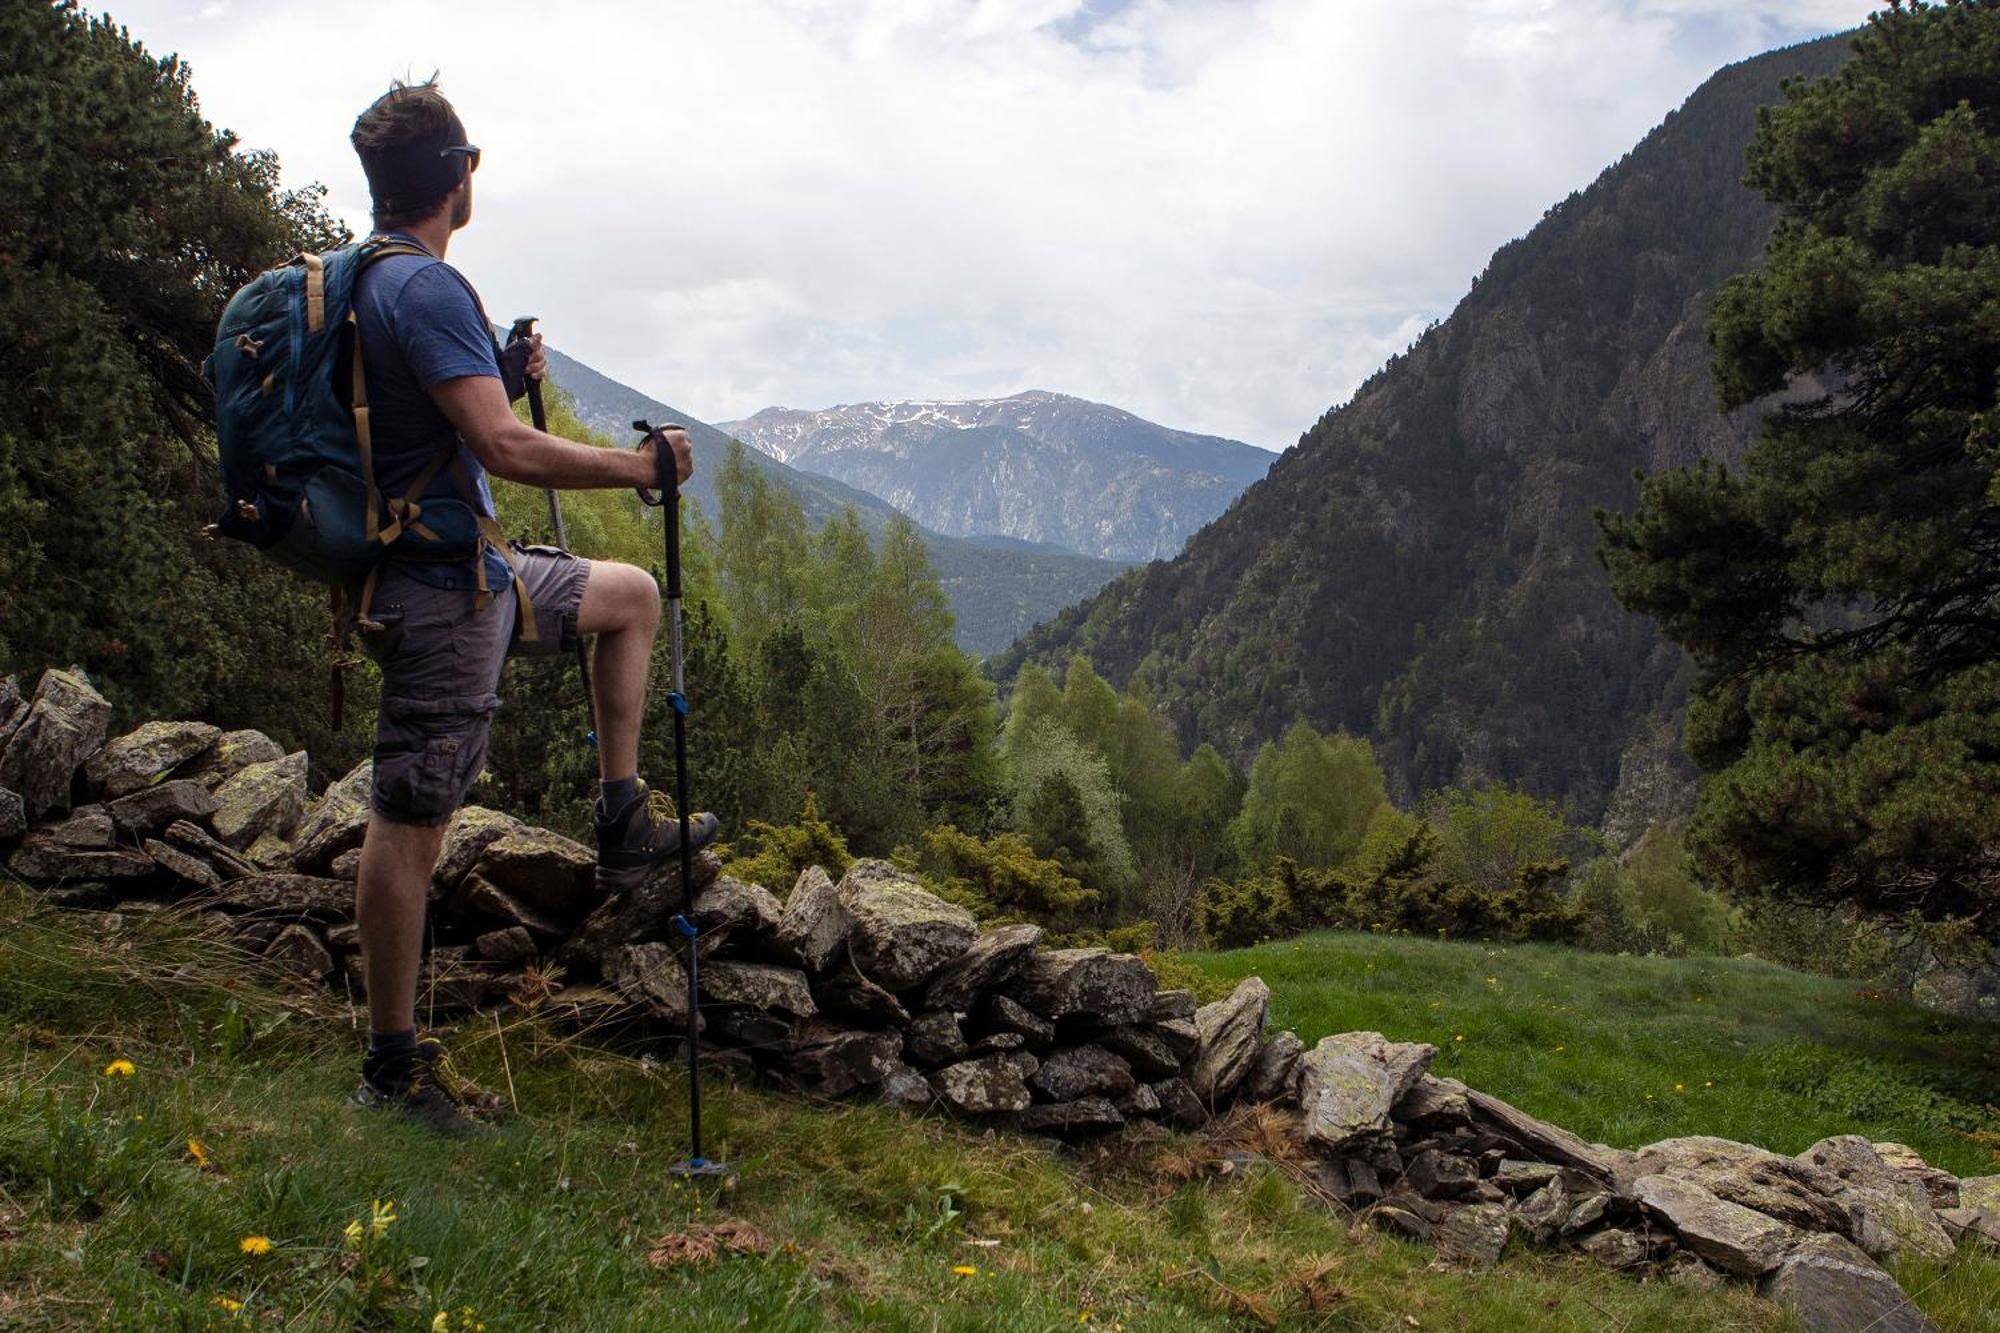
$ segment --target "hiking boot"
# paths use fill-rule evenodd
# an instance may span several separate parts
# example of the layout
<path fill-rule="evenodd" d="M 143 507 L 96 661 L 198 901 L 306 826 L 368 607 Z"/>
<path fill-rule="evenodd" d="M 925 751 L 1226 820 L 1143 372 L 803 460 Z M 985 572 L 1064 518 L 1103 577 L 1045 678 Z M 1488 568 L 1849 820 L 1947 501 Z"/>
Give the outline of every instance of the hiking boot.
<path fill-rule="evenodd" d="M 670 799 L 641 785 L 638 793 L 616 814 L 607 814 L 600 803 L 597 812 L 596 829 L 598 848 L 597 887 L 606 894 L 622 892 L 641 884 L 655 867 L 680 854 L 680 824 Z M 691 852 L 698 852 L 714 840 L 720 824 L 713 814 L 697 813 L 689 818 Z"/>
<path fill-rule="evenodd" d="M 419 1043 L 415 1055 L 404 1060 L 365 1057 L 362 1082 L 350 1098 L 350 1104 L 361 1109 L 392 1109 L 435 1132 L 450 1136 L 467 1135 L 481 1126 L 466 1113 L 459 1091 L 460 1081 L 452 1071 L 441 1043 L 428 1039 Z"/>

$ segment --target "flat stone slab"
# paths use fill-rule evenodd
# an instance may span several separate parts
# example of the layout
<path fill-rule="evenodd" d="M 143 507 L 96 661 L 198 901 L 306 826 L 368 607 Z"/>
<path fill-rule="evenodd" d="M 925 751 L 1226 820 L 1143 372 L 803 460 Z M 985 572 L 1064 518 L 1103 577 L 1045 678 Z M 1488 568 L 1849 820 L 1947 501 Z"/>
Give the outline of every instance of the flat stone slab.
<path fill-rule="evenodd" d="M 1470 1106 L 1474 1123 L 1497 1133 L 1519 1145 L 1531 1158 L 1574 1168 L 1607 1185 L 1617 1179 L 1625 1162 L 1624 1154 L 1586 1142 L 1572 1132 L 1530 1116 L 1498 1098 L 1450 1080 L 1443 1080 L 1447 1087 L 1462 1092 Z"/>
<path fill-rule="evenodd" d="M 204 754 L 192 761 L 183 775 L 200 781 L 212 789 L 250 765 L 282 759 L 286 753 L 282 746 L 263 733 L 252 729 L 240 729 L 223 733 Z"/>
<path fill-rule="evenodd" d="M 221 891 L 224 881 L 213 866 L 201 858 L 155 839 L 147 839 L 143 844 L 144 851 L 156 864 L 180 880 L 210 892 Z"/>
<path fill-rule="evenodd" d="M 108 802 L 155 784 L 175 769 L 206 752 L 222 735 L 220 728 L 199 721 L 150 721 L 123 735 L 112 739 L 88 759 L 84 766 L 86 781 Z"/>
<path fill-rule="evenodd" d="M 1042 927 L 1028 922 L 984 930 L 963 953 L 940 969 L 929 982 L 922 1007 L 968 1013 L 980 997 L 1007 982 L 1038 945 L 1044 934 Z"/>
<path fill-rule="evenodd" d="M 276 760 L 250 764 L 223 781 L 214 791 L 219 805 L 210 822 L 217 837 L 233 848 L 246 849 L 266 834 L 286 837 L 304 815 L 307 793 L 307 755 L 299 750 Z"/>
<path fill-rule="evenodd" d="M 745 1005 L 758 1010 L 783 1012 L 801 1018 L 814 1016 L 818 1011 L 802 970 L 755 962 L 715 961 L 698 967 L 702 993 L 719 1002 Z"/>
<path fill-rule="evenodd" d="M 1113 1102 L 1102 1097 L 1085 1097 L 1066 1102 L 1036 1105 L 1021 1113 L 1014 1126 L 1022 1132 L 1034 1134 L 1050 1134 L 1067 1137 L 1107 1132 L 1124 1125 L 1125 1117 Z"/>
<path fill-rule="evenodd" d="M 362 761 L 331 786 L 313 803 L 294 834 L 294 862 L 300 869 L 315 873 L 324 871 L 338 855 L 361 846 L 371 814 L 373 764 L 371 759 Z"/>
<path fill-rule="evenodd" d="M 1034 1102 L 1026 1079 L 1040 1066 L 1035 1057 L 1025 1052 L 1011 1052 L 986 1056 L 953 1064 L 932 1075 L 931 1082 L 939 1095 L 961 1113 L 974 1116 L 1025 1112 Z"/>
<path fill-rule="evenodd" d="M 1033 953 L 1027 957 L 1004 989 L 1009 997 L 1048 1019 L 1085 1018 L 1108 1027 L 1138 1020 L 1148 1012 L 1158 984 L 1150 969 L 1135 955 L 1110 952 L 1102 948 L 1074 948 Z"/>
<path fill-rule="evenodd" d="M 234 880 L 207 901 L 213 905 L 241 912 L 273 916 L 296 916 L 328 921 L 349 920 L 354 916 L 354 885 L 339 880 L 296 874 L 274 873 Z"/>
<path fill-rule="evenodd" d="M 872 980 L 893 991 L 908 990 L 926 982 L 967 951 L 980 932 L 973 914 L 924 890 L 914 879 L 882 860 L 856 860 L 839 885 L 839 901 L 849 923 L 848 949 L 856 965 Z"/>
<path fill-rule="evenodd" d="M 1670 1226 L 1688 1249 L 1718 1269 L 1742 1277 L 1756 1278 L 1775 1269 L 1802 1237 L 1796 1228 L 1720 1198 L 1699 1184 L 1662 1175 L 1648 1175 L 1633 1182 L 1632 1195 L 1649 1212 Z"/>
<path fill-rule="evenodd" d="M 47 833 L 37 832 L 28 835 L 8 860 L 8 864 L 13 873 L 25 879 L 49 881 L 81 881 L 136 878 L 154 873 L 154 862 L 141 853 L 120 849 L 87 849 L 68 846 Z"/>
<path fill-rule="evenodd" d="M 824 868 L 811 865 L 800 873 L 782 907 L 775 933 L 777 947 L 811 973 L 825 973 L 846 949 L 847 919 L 840 905 L 838 888 Z"/>
<path fill-rule="evenodd" d="M 191 780 L 177 779 L 157 783 L 111 801 L 104 807 L 120 837 L 131 843 L 162 831 L 177 820 L 197 821 L 209 818 L 219 810 L 219 798 L 202 784 Z"/>

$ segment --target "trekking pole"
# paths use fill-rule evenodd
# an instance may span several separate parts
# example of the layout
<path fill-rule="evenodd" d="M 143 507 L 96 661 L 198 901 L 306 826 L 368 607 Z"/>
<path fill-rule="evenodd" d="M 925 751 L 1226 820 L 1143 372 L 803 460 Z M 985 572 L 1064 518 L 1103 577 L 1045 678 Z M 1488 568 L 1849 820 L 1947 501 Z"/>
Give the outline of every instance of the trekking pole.
<path fill-rule="evenodd" d="M 594 749 L 597 744 L 594 703 L 587 649 L 580 631 L 576 634 L 576 654 L 589 724 L 586 739 Z M 540 432 L 547 432 L 546 416 L 540 381 L 529 377 L 525 383 L 533 427 Z M 557 547 L 567 552 L 568 546 L 565 527 L 557 491 L 551 486 L 546 492 Z M 508 339 L 509 347 L 533 335 L 536 317 L 520 317 L 515 320 Z"/>
<path fill-rule="evenodd" d="M 632 424 L 656 447 L 658 494 L 640 487 L 638 493 L 643 503 L 663 509 L 671 674 L 671 690 L 667 697 L 673 714 L 676 780 L 675 800 L 680 832 L 679 852 L 683 906 L 673 925 L 686 941 L 687 1009 L 686 1045 L 689 1082 L 690 1156 L 668 1168 L 670 1175 L 688 1179 L 733 1177 L 733 1171 L 722 1163 L 707 1159 L 702 1153 L 700 1068 L 698 1037 L 698 928 L 693 917 L 694 904 L 687 748 L 687 718 L 691 708 L 685 693 L 682 618 L 682 592 L 678 508 L 680 495 L 677 460 L 664 432 L 680 428 L 671 424 L 655 427 L 641 419 Z"/>

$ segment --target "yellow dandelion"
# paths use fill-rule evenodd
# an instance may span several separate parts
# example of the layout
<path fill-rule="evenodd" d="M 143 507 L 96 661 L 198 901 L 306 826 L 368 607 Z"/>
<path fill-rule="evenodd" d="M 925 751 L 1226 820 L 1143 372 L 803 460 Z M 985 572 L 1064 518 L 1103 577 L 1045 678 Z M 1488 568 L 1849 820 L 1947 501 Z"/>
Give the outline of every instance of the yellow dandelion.
<path fill-rule="evenodd" d="M 1704 1081 L 1704 1087 L 1712 1089 L 1715 1086 L 1712 1080 Z"/>
<path fill-rule="evenodd" d="M 958 1276 L 965 1277 L 976 1276 L 978 1271 L 976 1267 L 968 1265 L 957 1265 L 952 1268 L 952 1273 Z"/>
<path fill-rule="evenodd" d="M 1563 1053 L 1566 1049 L 1566 1045 L 1559 1044 L 1554 1049 L 1556 1053 Z"/>
<path fill-rule="evenodd" d="M 272 1242 L 267 1238 L 260 1235 L 242 1237 L 239 1243 L 239 1248 L 242 1253 L 253 1256 L 262 1256 L 268 1254 L 273 1249 Z"/>
<path fill-rule="evenodd" d="M 1462 1043 L 1465 1039 L 1461 1033 L 1454 1036 L 1454 1042 Z"/>
<path fill-rule="evenodd" d="M 1685 1091 L 1685 1084 L 1678 1082 L 1674 1086 L 1674 1090 L 1678 1093 Z"/>
<path fill-rule="evenodd" d="M 103 1074 L 108 1077 L 116 1077 L 129 1078 L 135 1074 L 135 1066 L 129 1059 L 119 1058 L 111 1061 L 103 1070 Z"/>
<path fill-rule="evenodd" d="M 187 1141 L 187 1149 L 190 1157 L 198 1169 L 210 1169 L 213 1164 L 203 1144 L 197 1139 L 191 1137 Z"/>
<path fill-rule="evenodd" d="M 235 1313 L 241 1310 L 243 1303 L 227 1296 L 219 1295 L 214 1298 L 214 1304 L 227 1313 Z"/>

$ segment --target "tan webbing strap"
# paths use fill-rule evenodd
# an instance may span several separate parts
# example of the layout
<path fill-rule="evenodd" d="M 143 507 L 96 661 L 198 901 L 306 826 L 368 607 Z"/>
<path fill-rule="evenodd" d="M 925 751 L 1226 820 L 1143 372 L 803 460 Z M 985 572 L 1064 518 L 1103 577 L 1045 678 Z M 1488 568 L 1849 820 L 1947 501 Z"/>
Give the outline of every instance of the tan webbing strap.
<path fill-rule="evenodd" d="M 486 582 L 484 547 L 490 546 L 504 557 L 513 573 L 513 581 L 517 596 L 518 637 L 521 642 L 538 642 L 538 634 L 534 617 L 532 600 L 513 551 L 496 519 L 479 513 L 477 496 L 458 453 L 454 451 L 451 461 L 451 470 L 454 484 L 476 516 L 482 545 L 476 567 L 477 605 L 482 611 L 490 601 L 492 593 Z"/>
<path fill-rule="evenodd" d="M 376 538 L 386 545 L 396 540 L 407 530 L 434 540 L 437 534 L 418 521 L 422 513 L 421 496 L 436 476 L 456 458 L 456 447 L 455 442 L 441 449 L 401 497 L 392 497 L 387 501 L 393 522 Z"/>
<path fill-rule="evenodd" d="M 361 471 L 367 494 L 365 536 L 370 543 L 378 540 L 377 490 L 372 462 L 372 436 L 361 344 L 356 315 L 351 309 L 346 320 L 350 326 L 351 362 L 351 405 Z"/>
<path fill-rule="evenodd" d="M 323 260 L 318 254 L 306 252 L 297 257 L 306 267 L 305 284 L 308 332 L 318 332 L 325 324 L 325 281 Z"/>

